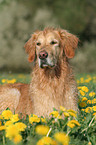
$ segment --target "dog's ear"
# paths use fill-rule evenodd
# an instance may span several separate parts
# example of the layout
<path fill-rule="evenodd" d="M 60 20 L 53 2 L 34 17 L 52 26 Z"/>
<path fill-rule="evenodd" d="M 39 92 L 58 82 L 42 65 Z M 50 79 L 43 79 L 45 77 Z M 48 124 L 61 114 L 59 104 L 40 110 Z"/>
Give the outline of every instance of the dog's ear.
<path fill-rule="evenodd" d="M 62 30 L 62 28 L 59 32 L 61 40 L 61 48 L 62 46 L 65 52 L 65 55 L 69 58 L 73 58 L 75 54 L 75 50 L 77 47 L 79 39 L 74 35 L 70 33 L 69 34 L 66 30 Z"/>
<path fill-rule="evenodd" d="M 32 34 L 31 38 L 28 40 L 24 46 L 24 47 L 26 51 L 26 53 L 30 54 L 29 55 L 28 60 L 30 62 L 34 61 L 35 57 L 35 53 L 36 41 L 37 36 L 35 32 L 34 34 Z"/>

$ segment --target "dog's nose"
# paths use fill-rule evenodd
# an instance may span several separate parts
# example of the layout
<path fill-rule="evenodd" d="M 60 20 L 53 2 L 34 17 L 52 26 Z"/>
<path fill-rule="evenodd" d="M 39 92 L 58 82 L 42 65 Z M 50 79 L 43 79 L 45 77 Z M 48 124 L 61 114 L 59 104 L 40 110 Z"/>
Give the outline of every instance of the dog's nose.
<path fill-rule="evenodd" d="M 48 57 L 48 53 L 46 51 L 42 51 L 39 53 L 39 57 L 40 59 L 44 59 Z"/>

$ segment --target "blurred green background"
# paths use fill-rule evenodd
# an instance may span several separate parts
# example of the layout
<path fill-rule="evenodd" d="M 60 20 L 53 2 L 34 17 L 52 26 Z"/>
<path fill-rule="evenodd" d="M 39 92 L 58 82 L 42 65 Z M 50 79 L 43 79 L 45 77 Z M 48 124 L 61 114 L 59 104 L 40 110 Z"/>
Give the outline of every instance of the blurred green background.
<path fill-rule="evenodd" d="M 75 57 L 71 60 L 70 60 L 76 72 L 82 73 L 82 72 L 86 73 L 91 73 L 96 72 L 96 0 L 0 0 L 0 71 L 13 72 L 30 72 L 31 67 L 27 60 L 27 54 L 25 53 L 24 46 L 25 42 L 29 39 L 31 34 L 37 29 L 42 29 L 47 26 L 51 26 L 60 27 L 64 29 L 66 29 L 71 33 L 75 34 L 80 40 L 79 46 L 76 52 L 76 53 Z"/>

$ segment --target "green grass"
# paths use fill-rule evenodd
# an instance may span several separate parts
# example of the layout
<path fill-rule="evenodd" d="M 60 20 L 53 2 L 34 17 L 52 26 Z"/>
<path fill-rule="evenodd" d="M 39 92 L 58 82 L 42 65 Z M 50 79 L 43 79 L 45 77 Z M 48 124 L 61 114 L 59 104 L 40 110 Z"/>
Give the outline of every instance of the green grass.
<path fill-rule="evenodd" d="M 49 137 L 47 141 L 46 145 L 67 145 L 68 143 L 68 138 L 65 137 L 63 143 L 61 138 L 62 138 L 60 133 L 63 132 L 63 138 L 66 133 L 70 139 L 69 141 L 69 145 L 82 145 L 80 144 L 87 145 L 95 145 L 96 143 L 96 95 L 96 74 L 78 74 L 76 77 L 78 89 L 79 99 L 78 105 L 80 110 L 76 117 L 76 113 L 69 110 L 62 110 L 62 109 L 59 111 L 54 108 L 54 110 L 53 115 L 47 117 L 45 122 L 42 121 L 42 117 L 40 118 L 32 116 L 26 116 L 26 118 L 20 118 L 20 116 L 18 121 L 15 120 L 11 125 L 15 125 L 17 123 L 21 122 L 25 124 L 27 128 L 23 130 L 25 131 L 19 131 L 18 135 L 22 136 L 22 141 L 18 144 L 22 145 L 23 144 L 30 145 L 34 145 L 41 139 L 45 140 L 44 139 L 43 137 L 47 135 Z M 9 74 L 3 73 L 5 74 L 0 74 L 0 84 L 4 84 L 4 81 L 6 84 L 9 79 L 13 84 L 13 78 L 14 80 L 15 78 L 16 82 L 29 83 L 31 78 L 29 74 Z M 1 129 L 0 134 L 0 144 L 7 145 L 13 145 L 15 141 L 13 136 L 12 135 L 10 139 L 10 135 L 6 137 L 6 135 L 8 132 L 7 127 L 11 127 L 10 126 L 9 124 L 5 129 Z M 40 130 L 39 131 L 39 135 L 35 128 L 39 125 L 44 125 L 46 131 L 46 126 L 49 127 L 50 131 L 46 135 L 42 135 L 42 131 L 44 134 L 44 128 Z M 12 116 L 7 119 L 1 114 L 1 128 L 7 122 L 12 120 Z M 79 124 L 71 123 L 68 127 L 68 122 L 72 120 L 74 120 L 79 122 Z M 59 132 L 59 136 L 60 140 L 55 138 L 54 135 Z M 56 142 L 48 144 L 48 142 L 50 138 Z M 65 115 L 65 118 L 60 118 L 61 115 L 62 117 L 62 114 Z M 44 140 L 44 144 L 40 144 L 40 141 L 38 145 L 45 145 L 46 140 L 45 142 Z M 72 127 L 73 124 L 73 129 Z"/>
<path fill-rule="evenodd" d="M 29 83 L 31 78 L 30 75 L 31 74 L 20 74 L 22 73 L 16 74 L 10 74 L 4 73 L 0 73 L 0 84 L 4 84 L 2 82 L 3 79 L 13 80 L 11 79 L 16 79 L 16 82 L 27 83 Z"/>

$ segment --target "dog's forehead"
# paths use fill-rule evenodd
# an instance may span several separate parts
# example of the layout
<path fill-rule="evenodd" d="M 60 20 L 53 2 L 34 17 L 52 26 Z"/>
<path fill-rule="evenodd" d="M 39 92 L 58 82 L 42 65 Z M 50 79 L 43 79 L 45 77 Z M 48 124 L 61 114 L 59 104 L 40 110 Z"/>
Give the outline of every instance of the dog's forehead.
<path fill-rule="evenodd" d="M 42 41 L 43 40 L 47 40 L 58 39 L 59 41 L 60 38 L 58 33 L 54 31 L 50 32 L 51 31 L 44 33 L 44 31 L 41 31 L 38 36 L 37 39 L 38 40 Z"/>
<path fill-rule="evenodd" d="M 54 31 L 52 32 L 50 32 L 46 34 L 46 38 L 53 39 L 59 39 L 59 35 Z"/>

